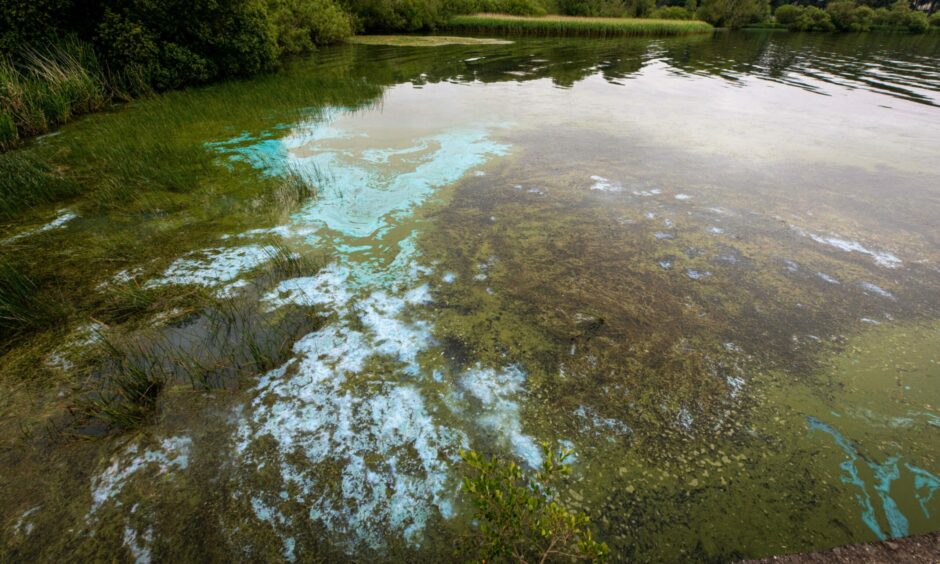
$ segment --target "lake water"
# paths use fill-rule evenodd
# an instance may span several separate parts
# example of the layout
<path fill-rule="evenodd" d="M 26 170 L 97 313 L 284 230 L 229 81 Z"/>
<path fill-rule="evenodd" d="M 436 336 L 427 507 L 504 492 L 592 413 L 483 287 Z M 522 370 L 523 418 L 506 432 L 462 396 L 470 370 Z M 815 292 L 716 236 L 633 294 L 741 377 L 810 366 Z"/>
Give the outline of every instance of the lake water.
<path fill-rule="evenodd" d="M 575 448 L 571 480 L 560 493 L 564 502 L 586 512 L 616 561 L 734 560 L 940 530 L 940 36 L 740 33 L 661 40 L 517 40 L 510 44 L 425 47 L 343 45 L 291 62 L 277 75 L 148 99 L 80 120 L 26 148 L 85 184 L 86 194 L 3 226 L 0 253 L 43 275 L 71 306 L 68 324 L 18 342 L 3 355 L 2 547 L 7 558 L 161 560 L 449 559 L 454 536 L 468 526 L 469 510 L 459 494 L 460 450 L 470 448 L 537 467 L 543 441 Z M 76 413 L 120 372 L 157 372 L 167 379 L 152 416 L 133 432 L 108 430 Z M 287 175 L 316 184 L 317 197 L 282 207 L 270 191 Z M 115 312 L 123 287 L 163 296 L 125 315 Z M 213 304 L 190 307 L 178 298 L 197 291 Z"/>

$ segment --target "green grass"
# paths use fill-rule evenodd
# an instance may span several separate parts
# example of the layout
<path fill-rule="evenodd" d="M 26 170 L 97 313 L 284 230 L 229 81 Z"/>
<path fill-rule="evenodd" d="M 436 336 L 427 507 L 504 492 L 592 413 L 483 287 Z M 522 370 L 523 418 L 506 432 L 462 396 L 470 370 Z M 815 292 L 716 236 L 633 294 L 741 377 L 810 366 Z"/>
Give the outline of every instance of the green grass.
<path fill-rule="evenodd" d="M 22 60 L 16 63 L 8 58 L 0 58 L 0 150 L 7 150 L 15 146 L 24 138 L 47 132 L 57 125 L 69 121 L 73 116 L 103 109 L 111 103 L 115 92 L 90 46 L 76 41 L 70 41 L 57 45 L 52 45 L 40 50 L 28 50 L 23 53 Z"/>
<path fill-rule="evenodd" d="M 7 260 L 0 258 L 0 352 L 17 343 L 20 338 L 26 335 L 47 329 L 51 329 L 62 323 L 67 316 L 67 308 L 57 297 L 50 295 L 32 278 L 16 265 Z"/>
<path fill-rule="evenodd" d="M 453 17 L 448 24 L 449 29 L 473 33 L 497 33 L 515 35 L 602 37 L 643 36 L 672 36 L 711 32 L 714 27 L 703 21 L 623 18 L 599 18 L 556 16 L 532 17 L 521 17 L 498 14 L 477 14 L 475 15 Z"/>
<path fill-rule="evenodd" d="M 34 207 L 62 200 L 82 192 L 81 185 L 73 179 L 69 179 L 58 173 L 43 160 L 35 155 L 21 152 L 0 153 L 0 176 L 3 180 L 0 184 L 0 219 L 11 219 L 19 217 L 24 210 Z"/>

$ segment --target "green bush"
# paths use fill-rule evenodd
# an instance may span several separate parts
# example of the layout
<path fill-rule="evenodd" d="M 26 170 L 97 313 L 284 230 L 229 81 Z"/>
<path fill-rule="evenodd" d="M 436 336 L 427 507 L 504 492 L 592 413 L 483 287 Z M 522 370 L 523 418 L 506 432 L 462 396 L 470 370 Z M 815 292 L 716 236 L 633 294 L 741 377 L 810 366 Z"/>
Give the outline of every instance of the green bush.
<path fill-rule="evenodd" d="M 539 0 L 445 0 L 444 11 L 449 14 L 497 13 L 521 16 L 542 16 L 548 13 L 546 6 Z"/>
<path fill-rule="evenodd" d="M 887 8 L 880 8 L 875 10 L 873 22 L 875 26 L 888 30 L 897 31 L 925 32 L 930 28 L 930 21 L 924 13 L 911 10 L 910 6 L 906 0 L 899 0 Z"/>
<path fill-rule="evenodd" d="M 792 28 L 803 13 L 804 8 L 801 6 L 793 4 L 783 4 L 776 9 L 774 16 L 776 22 L 789 28 Z"/>
<path fill-rule="evenodd" d="M 766 1 L 752 0 L 703 0 L 697 12 L 697 18 L 716 26 L 736 29 L 748 24 L 760 21 L 768 15 L 769 5 Z"/>
<path fill-rule="evenodd" d="M 472 10 L 472 12 L 485 12 L 502 13 L 520 16 L 541 16 L 547 13 L 545 7 L 536 0 L 482 0 L 479 4 L 479 9 Z"/>
<path fill-rule="evenodd" d="M 869 31 L 872 29 L 874 17 L 874 10 L 868 6 L 863 5 L 856 8 L 854 16 L 854 27 L 853 31 Z"/>
<path fill-rule="evenodd" d="M 535 562 L 584 560 L 605 561 L 609 550 L 607 545 L 594 540 L 587 515 L 563 507 L 557 489 L 564 476 L 570 474 L 570 467 L 566 463 L 572 452 L 564 449 L 558 456 L 546 445 L 542 445 L 545 458 L 540 471 L 528 473 L 514 463 L 484 456 L 472 451 L 460 453 L 468 471 L 463 480 L 463 491 L 475 510 L 475 528 L 459 542 L 460 560 L 469 558 L 481 562 Z"/>
<path fill-rule="evenodd" d="M 821 9 L 814 6 L 807 6 L 794 23 L 790 29 L 801 31 L 833 31 L 835 27 L 828 13 Z"/>
<path fill-rule="evenodd" d="M 385 32 L 412 32 L 426 30 L 432 30 L 444 24 L 451 14 L 449 8 L 438 0 L 344 0 L 343 7 L 352 15 L 356 30 L 368 33 Z"/>
<path fill-rule="evenodd" d="M 277 32 L 277 42 L 280 53 L 294 54 L 312 50 L 317 46 L 339 41 L 352 34 L 352 21 L 349 15 L 331 0 L 269 0 L 270 16 Z"/>
<path fill-rule="evenodd" d="M 873 11 L 867 6 L 856 6 L 854 0 L 837 0 L 828 4 L 826 10 L 835 28 L 840 31 L 870 31 L 873 17 Z"/>
<path fill-rule="evenodd" d="M 622 17 L 627 15 L 628 8 L 624 2 L 615 0 L 611 1 L 603 0 L 558 0 L 558 5 L 560 13 L 564 15 L 587 17 L 598 17 L 602 16 L 613 17 Z"/>
<path fill-rule="evenodd" d="M 55 38 L 63 21 L 67 19 L 72 0 L 0 0 L 0 53 L 12 53 L 25 47 L 43 44 Z"/>
<path fill-rule="evenodd" d="M 278 53 L 276 28 L 270 21 L 265 0 L 233 0 L 222 2 L 215 0 L 128 0 L 106 7 L 93 39 L 108 61 L 115 61 L 122 66 L 134 66 L 144 69 L 157 89 L 174 88 L 230 76 L 245 76 L 272 68 L 276 62 Z"/>
<path fill-rule="evenodd" d="M 940 11 L 933 13 L 929 18 L 929 22 L 932 27 L 935 27 L 940 28 Z"/>
<path fill-rule="evenodd" d="M 693 19 L 694 15 L 691 11 L 683 7 L 677 6 L 665 6 L 667 7 L 662 7 L 655 10 L 651 13 L 650 17 L 658 19 L 665 19 L 688 20 Z"/>
<path fill-rule="evenodd" d="M 917 33 L 923 33 L 929 30 L 931 25 L 928 16 L 922 12 L 918 11 L 912 11 L 908 17 L 907 27 L 910 32 Z"/>

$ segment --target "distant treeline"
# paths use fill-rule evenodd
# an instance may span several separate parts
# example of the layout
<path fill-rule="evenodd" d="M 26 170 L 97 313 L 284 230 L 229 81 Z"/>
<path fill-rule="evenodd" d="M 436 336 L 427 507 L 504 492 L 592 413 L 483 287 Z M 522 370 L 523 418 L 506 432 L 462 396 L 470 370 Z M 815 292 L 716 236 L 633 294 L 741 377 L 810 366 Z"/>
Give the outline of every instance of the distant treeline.
<path fill-rule="evenodd" d="M 783 27 L 797 31 L 868 31 L 874 29 L 911 32 L 926 32 L 933 26 L 940 30 L 940 0 L 918 1 L 912 3 L 907 0 L 817 0 L 799 0 L 795 2 L 783 2 L 779 0 L 540 0 L 552 4 L 545 9 L 567 15 L 583 16 L 630 17 L 673 19 L 700 19 L 719 27 L 736 28 L 758 24 L 768 27 Z"/>

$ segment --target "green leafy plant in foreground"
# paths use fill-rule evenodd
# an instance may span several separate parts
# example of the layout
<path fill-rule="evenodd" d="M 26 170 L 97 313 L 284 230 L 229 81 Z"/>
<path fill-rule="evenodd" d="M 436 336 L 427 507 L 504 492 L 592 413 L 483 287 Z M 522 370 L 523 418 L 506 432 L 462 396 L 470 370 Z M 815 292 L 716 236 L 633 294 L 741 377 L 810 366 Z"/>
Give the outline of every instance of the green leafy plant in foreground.
<path fill-rule="evenodd" d="M 475 525 L 462 540 L 460 548 L 479 562 L 544 562 L 577 560 L 606 561 L 609 550 L 606 543 L 595 541 L 587 514 L 570 510 L 562 505 L 556 489 L 558 482 L 572 471 L 567 463 L 573 452 L 568 449 L 553 450 L 547 443 L 543 443 L 544 461 L 539 471 L 527 472 L 513 462 L 485 456 L 474 451 L 461 451 L 461 456 L 468 469 L 463 481 L 463 489 L 475 509 Z"/>

